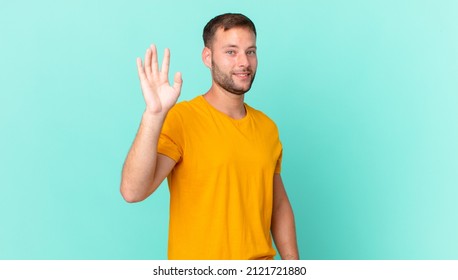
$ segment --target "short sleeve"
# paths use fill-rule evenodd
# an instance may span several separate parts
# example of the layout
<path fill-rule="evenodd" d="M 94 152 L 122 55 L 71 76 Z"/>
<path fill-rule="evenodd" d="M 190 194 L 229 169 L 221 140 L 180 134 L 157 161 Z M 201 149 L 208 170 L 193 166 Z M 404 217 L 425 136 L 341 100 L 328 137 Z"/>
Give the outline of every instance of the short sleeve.
<path fill-rule="evenodd" d="M 180 115 L 176 104 L 168 113 L 163 125 L 158 144 L 158 153 L 167 156 L 171 158 L 177 162 L 181 159 L 183 152 L 183 147 L 184 143 L 183 136 L 183 126 L 182 119 Z"/>
<path fill-rule="evenodd" d="M 275 168 L 274 173 L 280 174 L 281 172 L 282 159 L 283 149 L 282 149 L 278 158 L 276 164 Z"/>

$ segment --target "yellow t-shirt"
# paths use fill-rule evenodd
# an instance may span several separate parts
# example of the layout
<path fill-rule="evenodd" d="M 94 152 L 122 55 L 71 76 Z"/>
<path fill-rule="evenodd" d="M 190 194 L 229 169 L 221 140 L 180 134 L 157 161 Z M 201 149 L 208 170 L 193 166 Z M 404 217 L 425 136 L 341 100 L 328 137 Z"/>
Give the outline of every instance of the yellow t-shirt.
<path fill-rule="evenodd" d="M 170 217 L 168 255 L 169 259 L 272 259 L 275 254 L 270 233 L 273 195 L 273 181 L 274 173 L 279 173 L 281 166 L 282 146 L 279 140 L 278 130 L 274 122 L 261 112 L 245 104 L 247 115 L 238 121 L 214 109 L 201 95 L 190 101 L 178 103 L 168 113 L 159 139 L 158 152 L 171 158 L 177 162 L 168 179 L 170 194 Z"/>

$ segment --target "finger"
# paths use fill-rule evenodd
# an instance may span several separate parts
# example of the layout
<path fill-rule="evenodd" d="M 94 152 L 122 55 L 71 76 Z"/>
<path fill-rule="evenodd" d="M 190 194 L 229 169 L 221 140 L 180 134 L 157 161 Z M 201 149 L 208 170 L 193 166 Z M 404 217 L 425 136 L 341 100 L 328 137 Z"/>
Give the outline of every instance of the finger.
<path fill-rule="evenodd" d="M 180 94 L 182 86 L 183 80 L 182 81 L 182 76 L 181 72 L 177 72 L 174 77 L 174 82 L 173 87 L 178 93 L 179 94 Z"/>
<path fill-rule="evenodd" d="M 146 51 L 145 56 L 145 64 L 144 71 L 147 77 L 150 78 L 151 76 L 151 55 L 152 57 L 151 49 L 148 48 Z"/>
<path fill-rule="evenodd" d="M 141 58 L 137 58 L 136 63 L 137 63 L 137 67 L 138 75 L 140 79 L 141 80 L 146 79 L 146 76 L 144 68 L 143 69 Z"/>
<path fill-rule="evenodd" d="M 159 72 L 158 67 L 157 50 L 155 45 L 153 43 L 150 48 L 151 50 L 152 55 L 151 58 L 151 67 L 153 76 L 156 76 L 158 73 Z"/>
<path fill-rule="evenodd" d="M 161 72 L 160 72 L 162 80 L 168 80 L 168 76 L 170 61 L 170 51 L 167 47 L 164 52 L 164 57 L 162 63 Z"/>

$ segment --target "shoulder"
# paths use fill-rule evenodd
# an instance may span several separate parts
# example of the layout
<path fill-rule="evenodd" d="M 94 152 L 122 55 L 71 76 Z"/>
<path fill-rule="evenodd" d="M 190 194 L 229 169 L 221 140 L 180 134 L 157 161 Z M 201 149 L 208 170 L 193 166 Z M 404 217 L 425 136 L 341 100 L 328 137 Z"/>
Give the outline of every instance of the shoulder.
<path fill-rule="evenodd" d="M 182 101 L 176 104 L 170 109 L 169 113 L 176 114 L 181 114 L 179 115 L 187 114 L 191 113 L 197 109 L 201 106 L 200 96 L 198 96 L 193 99 L 188 101 Z"/>
<path fill-rule="evenodd" d="M 267 115 L 263 112 L 252 107 L 245 103 L 246 108 L 248 112 L 252 117 L 254 119 L 259 122 L 262 122 L 266 124 L 267 125 L 274 126 L 275 128 L 277 127 L 274 121 Z"/>
<path fill-rule="evenodd" d="M 195 103 L 195 99 L 193 99 L 189 101 L 182 101 L 177 103 L 171 108 L 167 114 L 167 119 L 186 119 L 188 115 L 192 114 L 193 109 L 194 111 Z"/>
<path fill-rule="evenodd" d="M 203 106 L 199 96 L 198 96 L 188 101 L 181 101 L 175 104 L 168 112 L 165 120 L 165 124 L 175 126 L 180 124 L 185 127 L 192 126 L 197 120 L 201 114 Z"/>

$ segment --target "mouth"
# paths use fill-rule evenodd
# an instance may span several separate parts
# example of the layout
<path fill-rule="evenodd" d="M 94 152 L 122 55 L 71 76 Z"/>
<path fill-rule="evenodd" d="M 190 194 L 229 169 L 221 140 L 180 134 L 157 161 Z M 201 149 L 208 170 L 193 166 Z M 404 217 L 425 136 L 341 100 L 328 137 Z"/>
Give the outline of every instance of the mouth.
<path fill-rule="evenodd" d="M 238 72 L 240 73 L 236 73 L 232 74 L 235 75 L 237 77 L 242 78 L 246 78 L 250 76 L 252 74 L 248 72 Z"/>

